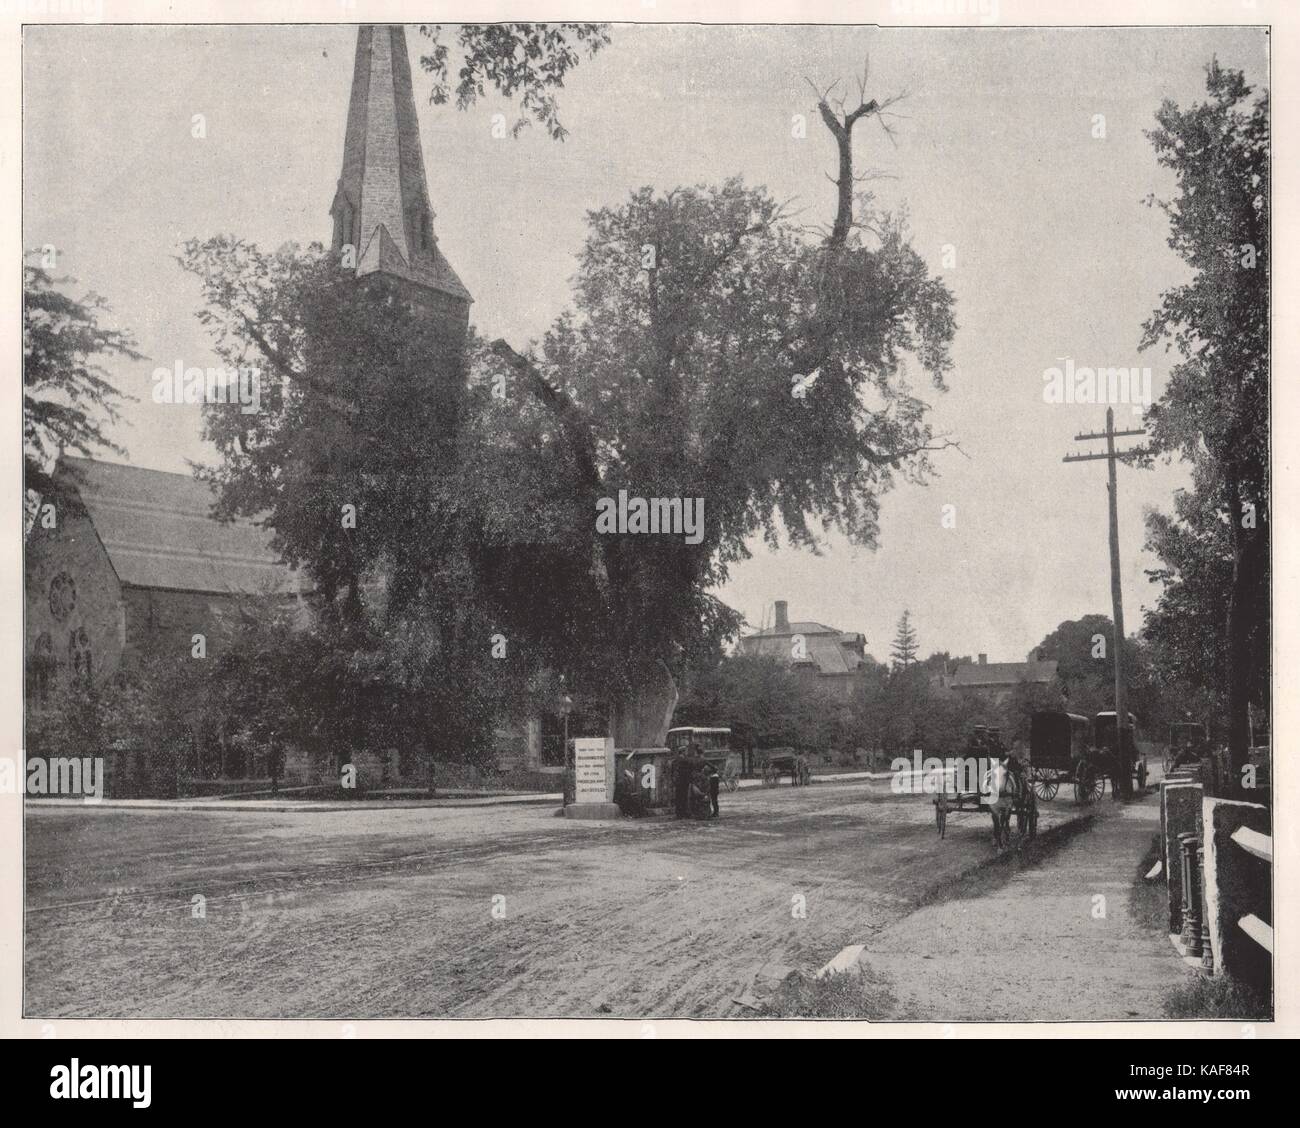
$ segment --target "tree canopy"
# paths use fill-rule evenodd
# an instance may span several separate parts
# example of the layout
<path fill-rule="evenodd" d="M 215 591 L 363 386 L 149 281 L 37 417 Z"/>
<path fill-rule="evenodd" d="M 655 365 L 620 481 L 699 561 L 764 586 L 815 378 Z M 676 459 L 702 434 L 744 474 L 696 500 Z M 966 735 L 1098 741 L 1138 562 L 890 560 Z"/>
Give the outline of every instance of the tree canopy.
<path fill-rule="evenodd" d="M 203 319 L 227 363 L 259 363 L 282 380 L 257 417 L 209 407 L 206 426 L 223 459 L 211 472 L 226 512 L 263 513 L 287 559 L 306 564 L 326 602 L 354 618 L 368 608 L 390 619 L 437 604 L 445 608 L 442 638 L 456 634 L 445 615 L 473 613 L 533 670 L 551 666 L 612 702 L 632 696 L 654 666 L 680 671 L 693 651 L 708 650 L 739 629 L 739 617 L 710 594 L 755 534 L 815 547 L 819 533 L 836 527 L 858 544 L 875 545 L 880 501 L 898 476 L 926 477 L 930 453 L 949 444 L 926 421 L 927 405 L 907 376 L 909 358 L 942 390 L 953 332 L 952 295 L 929 272 L 897 219 L 843 203 L 830 236 L 815 239 L 766 190 L 734 177 L 719 185 L 637 190 L 623 203 L 592 210 L 570 307 L 528 354 L 471 337 L 463 358 L 381 278 L 357 284 L 318 247 L 264 253 L 232 237 L 188 243 L 180 261 L 204 286 Z M 698 536 L 601 532 L 595 521 L 599 505 L 623 491 L 636 498 L 702 499 Z M 823 103 L 852 182 L 851 127 L 876 111 L 864 107 L 838 115 Z M 351 503 L 361 515 L 354 530 L 340 527 L 339 508 Z"/>
<path fill-rule="evenodd" d="M 113 355 L 140 360 L 132 334 L 101 322 L 108 309 L 104 299 L 93 293 L 75 299 L 65 292 L 74 279 L 55 276 L 37 261 L 44 252 L 32 251 L 24 261 L 23 390 L 23 436 L 25 488 L 44 494 L 55 488 L 50 473 L 59 454 L 66 450 L 86 457 L 105 451 L 123 455 L 125 451 L 106 436 L 105 425 L 118 422 L 120 405 L 126 399 L 112 381 L 100 360 Z"/>
<path fill-rule="evenodd" d="M 1157 127 L 1148 133 L 1160 164 L 1175 173 L 1177 190 L 1173 199 L 1149 201 L 1169 218 L 1169 245 L 1190 269 L 1190 279 L 1167 290 L 1143 330 L 1142 346 L 1162 345 L 1176 357 L 1164 392 L 1149 414 L 1153 450 L 1180 453 L 1195 469 L 1196 498 L 1178 501 L 1172 521 L 1156 517 L 1148 521 L 1149 536 L 1167 566 L 1153 577 L 1169 585 L 1151 626 L 1187 654 L 1187 636 L 1174 628 L 1166 612 L 1208 593 L 1200 581 L 1228 546 L 1231 554 L 1230 582 L 1187 622 L 1212 629 L 1223 590 L 1228 593 L 1221 631 L 1232 777 L 1245 760 L 1249 741 L 1248 710 L 1268 655 L 1270 519 L 1269 441 L 1270 113 L 1267 90 L 1256 97 L 1241 72 L 1223 68 L 1214 59 L 1207 68 L 1205 101 L 1184 109 L 1167 100 L 1157 113 Z M 1211 663 L 1220 649 L 1206 638 L 1200 652 Z"/>
<path fill-rule="evenodd" d="M 606 24 L 593 23 L 527 24 L 459 24 L 453 37 L 461 60 L 453 92 L 458 110 L 471 107 L 489 86 L 508 98 L 518 97 L 522 112 L 511 128 L 516 137 L 533 119 L 543 126 L 554 140 L 563 140 L 568 131 L 559 123 L 557 89 L 562 88 L 566 74 L 579 64 L 583 50 L 590 58 L 611 41 Z M 430 102 L 440 106 L 451 100 L 450 51 L 443 25 L 420 25 L 420 33 L 429 40 L 429 52 L 420 56 L 420 66 L 433 79 Z"/>

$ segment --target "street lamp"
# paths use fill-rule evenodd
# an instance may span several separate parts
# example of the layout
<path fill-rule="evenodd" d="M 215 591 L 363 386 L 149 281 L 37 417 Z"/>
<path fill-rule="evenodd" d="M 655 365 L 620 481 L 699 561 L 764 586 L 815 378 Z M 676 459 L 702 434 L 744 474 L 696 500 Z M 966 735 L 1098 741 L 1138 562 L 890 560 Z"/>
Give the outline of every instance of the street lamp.
<path fill-rule="evenodd" d="M 559 710 L 564 722 L 564 752 L 567 759 L 568 725 L 569 714 L 573 711 L 573 699 L 565 693 L 562 697 L 559 703 Z"/>

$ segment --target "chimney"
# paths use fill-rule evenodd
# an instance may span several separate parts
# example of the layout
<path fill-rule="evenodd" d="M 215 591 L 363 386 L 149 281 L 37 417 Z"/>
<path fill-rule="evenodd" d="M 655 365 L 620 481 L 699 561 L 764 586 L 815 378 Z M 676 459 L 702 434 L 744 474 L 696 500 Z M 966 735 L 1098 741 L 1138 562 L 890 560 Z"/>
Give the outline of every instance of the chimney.
<path fill-rule="evenodd" d="M 982 666 L 987 664 L 987 653 L 978 653 L 978 664 Z"/>
<path fill-rule="evenodd" d="M 788 606 L 787 601 L 781 600 L 775 601 L 775 613 L 776 619 L 774 633 L 789 633 Z"/>

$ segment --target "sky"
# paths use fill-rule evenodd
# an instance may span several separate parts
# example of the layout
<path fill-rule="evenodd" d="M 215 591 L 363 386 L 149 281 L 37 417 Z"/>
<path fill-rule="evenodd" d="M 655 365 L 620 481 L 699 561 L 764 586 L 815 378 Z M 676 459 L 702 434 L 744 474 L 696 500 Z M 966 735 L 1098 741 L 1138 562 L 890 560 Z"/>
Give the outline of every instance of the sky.
<path fill-rule="evenodd" d="M 611 45 L 571 73 L 559 101 L 568 140 L 556 144 L 536 125 L 516 139 L 493 137 L 493 114 L 516 115 L 504 100 L 489 97 L 467 112 L 432 105 L 416 58 L 427 43 L 413 26 L 407 32 L 438 243 L 476 300 L 470 317 L 480 332 L 525 347 L 566 308 L 589 208 L 619 204 L 637 187 L 721 182 L 735 173 L 802 208 L 805 223 L 827 223 L 834 213 L 834 144 L 817 118 L 810 82 L 851 91 L 869 58 L 869 97 L 905 92 L 892 141 L 871 121 L 855 131 L 857 167 L 885 174 L 873 187 L 883 207 L 906 209 L 915 248 L 955 294 L 958 326 L 947 393 L 932 391 L 914 366 L 907 375 L 932 405 L 932 426 L 961 444 L 935 457 L 937 473 L 926 485 L 901 484 L 884 498 L 879 548 L 866 551 L 831 535 L 819 553 L 758 545 L 717 593 L 757 627 L 771 621 L 773 600 L 787 599 L 792 617 L 865 633 L 869 652 L 884 659 L 900 613 L 909 609 L 923 649 L 1019 661 L 1063 620 L 1110 611 L 1105 462 L 1061 463 L 1062 455 L 1100 449 L 1073 436 L 1104 427 L 1104 406 L 1044 402 L 1044 372 L 1053 367 L 1149 366 L 1158 399 L 1171 361 L 1160 349 L 1137 353 L 1142 322 L 1186 270 L 1168 247 L 1166 219 L 1143 201 L 1173 194 L 1172 174 L 1158 167 L 1145 133 L 1164 98 L 1185 106 L 1204 97 L 1204 67 L 1213 55 L 1261 87 L 1268 78 L 1268 35 L 1249 28 L 926 29 L 613 25 Z M 24 39 L 24 244 L 58 248 L 60 270 L 108 300 L 115 323 L 134 332 L 146 360 L 108 365 L 120 390 L 136 397 L 113 434 L 135 465 L 179 472 L 213 455 L 201 440 L 199 408 L 152 403 L 153 368 L 217 364 L 200 323 L 198 285 L 174 261 L 182 240 L 230 232 L 266 247 L 330 239 L 329 209 L 340 168 L 356 31 L 347 25 L 155 27 L 28 26 Z M 1168 509 L 1187 475 L 1177 463 L 1119 470 L 1119 523 L 1126 627 L 1131 634 L 1159 593 L 1144 574 L 1157 563 L 1144 549 L 1143 510 Z M 1126 404 L 1116 409 L 1117 428 L 1141 426 Z M 194 114 L 204 115 L 205 137 L 193 137 Z"/>

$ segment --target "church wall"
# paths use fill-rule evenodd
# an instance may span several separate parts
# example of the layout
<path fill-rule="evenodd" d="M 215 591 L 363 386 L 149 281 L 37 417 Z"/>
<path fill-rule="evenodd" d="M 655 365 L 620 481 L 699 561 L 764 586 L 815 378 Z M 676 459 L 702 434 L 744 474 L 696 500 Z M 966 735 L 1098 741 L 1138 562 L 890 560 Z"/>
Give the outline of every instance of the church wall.
<path fill-rule="evenodd" d="M 238 597 L 224 594 L 127 587 L 122 591 L 126 608 L 126 640 L 130 657 L 136 659 L 157 656 L 172 657 L 176 662 L 197 660 L 192 657 L 193 634 L 204 634 L 207 660 L 215 657 L 221 647 L 221 614 L 234 615 L 238 606 Z"/>
<path fill-rule="evenodd" d="M 67 676 L 75 661 L 89 655 L 91 675 L 96 681 L 111 674 L 121 662 L 125 640 L 125 614 L 120 583 L 88 516 L 61 512 L 55 529 L 43 529 L 38 521 L 27 538 L 25 557 L 25 657 L 29 663 L 38 648 L 48 647 L 59 676 Z"/>

